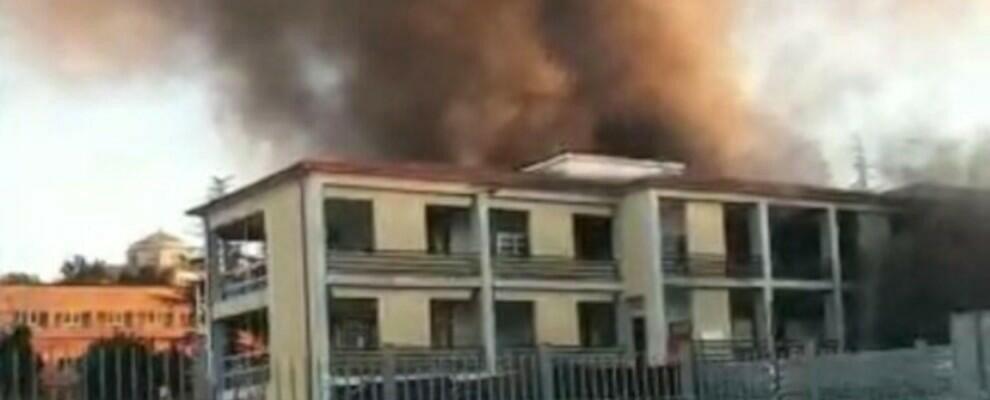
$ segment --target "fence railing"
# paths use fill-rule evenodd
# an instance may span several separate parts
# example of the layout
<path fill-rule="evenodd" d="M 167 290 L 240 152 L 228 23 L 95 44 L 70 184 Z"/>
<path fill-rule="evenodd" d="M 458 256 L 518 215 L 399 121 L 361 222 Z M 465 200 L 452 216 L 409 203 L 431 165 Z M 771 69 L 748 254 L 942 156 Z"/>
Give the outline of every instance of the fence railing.
<path fill-rule="evenodd" d="M 223 358 L 222 386 L 207 376 L 203 361 L 180 352 L 153 353 L 136 347 L 120 346 L 91 352 L 78 359 L 50 362 L 18 352 L 0 351 L 0 399 L 21 400 L 63 399 L 68 400 L 240 400 L 274 398 L 329 400 L 535 400 L 578 399 L 582 400 L 643 399 L 665 400 L 782 399 L 953 399 L 951 382 L 956 373 L 950 347 L 932 347 L 852 354 L 824 354 L 806 343 L 804 354 L 773 358 L 754 352 L 751 358 L 704 359 L 697 344 L 676 359 L 653 362 L 643 354 L 607 349 L 586 350 L 546 348 L 500 352 L 491 363 L 475 349 L 442 351 L 388 349 L 349 357 L 331 357 L 332 362 L 313 365 L 318 389 L 309 398 L 300 386 L 308 381 L 307 363 L 273 363 L 266 353 Z M 731 342 L 726 348 L 737 349 L 745 347 Z"/>
<path fill-rule="evenodd" d="M 106 400 L 154 399 L 193 400 L 206 396 L 206 386 L 197 384 L 205 381 L 206 370 L 200 359 L 181 351 L 154 352 L 140 345 L 113 345 L 102 348 L 95 348 L 74 358 L 53 359 L 27 351 L 0 348 L 0 399 L 21 400 L 61 399 Z"/>
<path fill-rule="evenodd" d="M 744 257 L 730 257 L 719 254 L 693 253 L 689 254 L 664 254 L 663 259 L 664 272 L 674 276 L 721 277 L 746 278 L 756 278 L 762 276 L 762 258 L 758 256 Z"/>
<path fill-rule="evenodd" d="M 368 252 L 331 250 L 327 250 L 327 268 L 331 271 L 341 273 L 398 274 L 452 275 L 457 276 L 475 276 L 479 274 L 478 255 L 469 253 L 450 254 L 409 251 L 402 251 L 380 250 Z"/>
<path fill-rule="evenodd" d="M 587 351 L 542 348 L 531 350 L 516 350 L 501 353 L 490 365 L 479 352 L 448 352 L 425 357 L 417 353 L 388 350 L 369 354 L 364 359 L 349 358 L 347 362 L 332 361 L 324 374 L 324 398 L 360 400 L 429 400 L 482 399 L 488 400 L 513 399 L 525 400 L 562 399 L 677 399 L 685 397 L 690 390 L 689 376 L 680 365 L 662 366 L 648 363 L 646 358 L 613 350 Z"/>
<path fill-rule="evenodd" d="M 500 278 L 584 280 L 597 280 L 614 281 L 619 279 L 619 272 L 616 262 L 611 260 L 582 260 L 565 257 L 545 256 L 533 256 L 531 257 L 498 257 L 494 259 L 494 274 Z"/>

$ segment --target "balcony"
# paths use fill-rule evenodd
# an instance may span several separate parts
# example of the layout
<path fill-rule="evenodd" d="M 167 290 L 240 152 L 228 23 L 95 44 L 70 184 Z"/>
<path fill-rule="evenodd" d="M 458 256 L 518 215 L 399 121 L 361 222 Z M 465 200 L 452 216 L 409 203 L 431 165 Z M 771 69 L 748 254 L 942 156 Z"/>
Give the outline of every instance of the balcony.
<path fill-rule="evenodd" d="M 398 274 L 421 275 L 462 276 L 479 276 L 478 255 L 469 253 L 455 254 L 432 253 L 411 251 L 398 251 L 380 250 L 367 252 L 356 251 L 328 250 L 327 255 L 327 267 L 330 272 L 345 274 Z"/>
<path fill-rule="evenodd" d="M 227 299 L 259 291 L 267 288 L 267 266 L 263 259 L 253 260 L 241 259 L 234 263 L 233 267 L 221 272 L 220 279 L 221 299 Z"/>
<path fill-rule="evenodd" d="M 507 279 L 538 279 L 616 281 L 619 279 L 619 272 L 615 260 L 582 260 L 565 257 L 542 256 L 534 257 L 495 257 L 493 266 L 496 277 Z"/>
<path fill-rule="evenodd" d="M 270 358 L 268 352 L 251 353 L 225 356 L 223 359 L 223 382 L 225 389 L 247 388 L 256 387 L 268 382 L 270 374 L 269 368 L 270 362 Z"/>
<path fill-rule="evenodd" d="M 762 257 L 757 256 L 745 257 L 730 257 L 720 254 L 691 253 L 693 254 L 664 254 L 663 259 L 664 273 L 674 276 L 713 277 L 742 278 L 758 278 L 762 276 Z"/>

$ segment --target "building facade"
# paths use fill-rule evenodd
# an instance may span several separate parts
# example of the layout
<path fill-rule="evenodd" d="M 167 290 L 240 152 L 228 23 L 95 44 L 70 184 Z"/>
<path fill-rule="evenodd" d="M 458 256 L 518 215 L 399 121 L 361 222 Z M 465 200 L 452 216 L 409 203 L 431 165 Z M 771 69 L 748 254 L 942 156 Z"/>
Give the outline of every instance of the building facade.
<path fill-rule="evenodd" d="M 181 345 L 193 339 L 195 318 L 192 301 L 184 290 L 168 287 L 97 285 L 2 285 L 0 289 L 0 329 L 11 329 L 17 326 L 26 326 L 31 329 L 33 349 L 46 365 L 58 365 L 61 361 L 75 359 L 84 354 L 91 344 L 99 340 L 120 336 L 131 337 L 147 343 L 157 351 Z"/>
<path fill-rule="evenodd" d="M 855 327 L 869 308 L 856 291 L 856 279 L 868 279 L 876 250 L 889 235 L 892 208 L 886 199 L 868 194 L 813 187 L 684 176 L 682 165 L 590 155 L 566 154 L 518 170 L 506 171 L 428 164 L 361 163 L 323 160 L 305 161 L 191 211 L 207 226 L 211 357 L 219 376 L 233 376 L 232 365 L 257 365 L 227 361 L 251 357 L 269 363 L 307 373 L 279 377 L 282 390 L 319 390 L 319 367 L 334 357 L 391 346 L 424 349 L 479 349 L 491 363 L 499 351 L 540 345 L 642 349 L 655 363 L 669 362 L 688 341 L 742 342 L 772 350 L 781 343 L 815 340 L 843 348 L 866 335 Z"/>

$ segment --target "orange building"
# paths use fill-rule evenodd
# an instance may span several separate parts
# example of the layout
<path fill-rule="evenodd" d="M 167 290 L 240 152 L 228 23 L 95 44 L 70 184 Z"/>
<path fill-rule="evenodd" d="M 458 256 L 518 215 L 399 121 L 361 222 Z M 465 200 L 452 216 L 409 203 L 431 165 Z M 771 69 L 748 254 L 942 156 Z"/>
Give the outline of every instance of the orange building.
<path fill-rule="evenodd" d="M 31 327 L 34 349 L 46 363 L 79 357 L 95 341 L 120 335 L 139 339 L 147 342 L 158 350 L 184 343 L 195 335 L 195 320 L 193 300 L 184 289 L 164 286 L 70 285 L 0 285 L 0 331 L 20 325 Z"/>

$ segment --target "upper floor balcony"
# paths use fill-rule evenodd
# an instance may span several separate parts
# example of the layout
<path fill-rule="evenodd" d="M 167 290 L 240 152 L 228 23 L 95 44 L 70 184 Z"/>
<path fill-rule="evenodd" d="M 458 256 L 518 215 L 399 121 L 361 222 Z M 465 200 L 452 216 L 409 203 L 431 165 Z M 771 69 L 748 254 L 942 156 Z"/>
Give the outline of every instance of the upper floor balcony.
<path fill-rule="evenodd" d="M 267 288 L 268 284 L 268 254 L 263 215 L 259 213 L 224 225 L 214 230 L 213 246 L 218 269 L 217 274 L 218 280 L 217 284 L 220 299 L 226 299 L 258 292 Z"/>
<path fill-rule="evenodd" d="M 478 255 L 474 253 L 460 253 L 454 254 L 411 251 L 380 250 L 362 251 L 335 249 L 328 249 L 327 254 L 327 269 L 333 273 L 386 274 L 440 275 L 445 276 L 479 276 L 479 268 Z"/>
<path fill-rule="evenodd" d="M 553 256 L 540 256 L 514 257 L 500 256 L 493 259 L 493 268 L 495 276 L 502 279 L 545 279 L 568 280 L 598 280 L 615 281 L 619 280 L 619 271 L 615 261 L 611 260 L 585 260 L 567 257 Z"/>
<path fill-rule="evenodd" d="M 706 277 L 751 278 L 760 278 L 763 274 L 762 256 L 734 256 L 722 254 L 700 253 L 691 253 L 689 254 L 664 254 L 662 260 L 664 273 L 673 276 Z"/>

